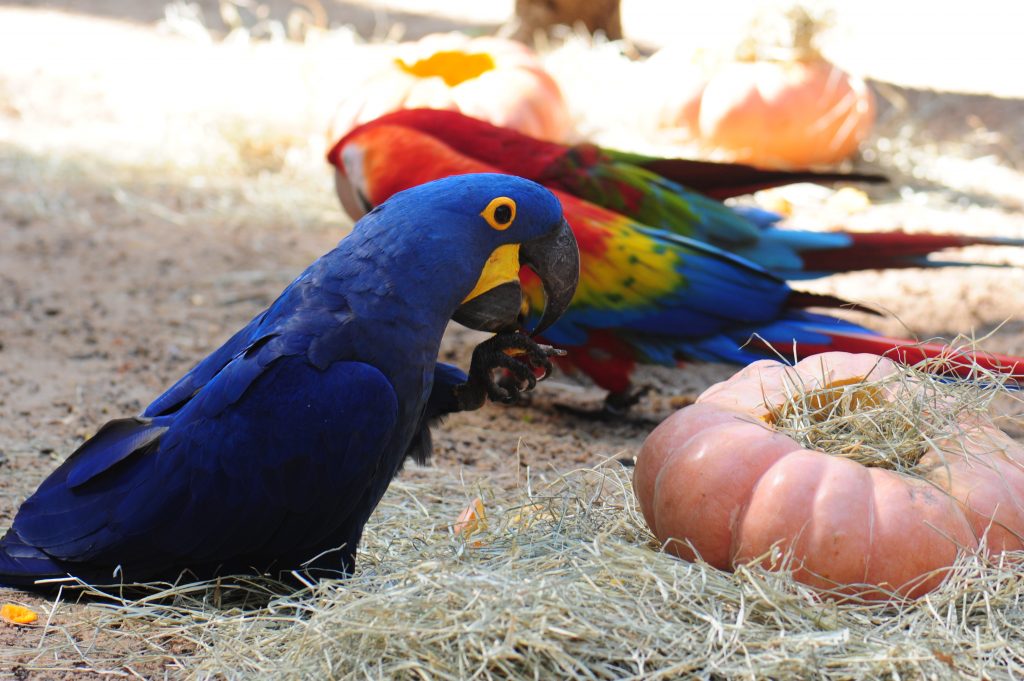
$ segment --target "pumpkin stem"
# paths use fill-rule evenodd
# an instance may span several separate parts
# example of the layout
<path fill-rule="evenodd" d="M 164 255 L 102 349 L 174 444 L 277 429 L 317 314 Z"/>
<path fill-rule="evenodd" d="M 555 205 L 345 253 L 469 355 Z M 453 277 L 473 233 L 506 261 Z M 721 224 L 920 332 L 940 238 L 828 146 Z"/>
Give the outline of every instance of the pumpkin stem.
<path fill-rule="evenodd" d="M 817 56 L 818 52 L 815 42 L 821 26 L 821 20 L 813 15 L 803 6 L 797 5 L 787 12 L 787 16 L 791 23 L 793 49 L 807 53 L 812 53 Z"/>
<path fill-rule="evenodd" d="M 400 58 L 395 60 L 398 67 L 405 72 L 420 78 L 441 77 L 447 86 L 451 87 L 480 76 L 484 73 L 495 68 L 495 60 L 487 53 L 468 53 L 460 51 L 439 51 L 410 65 Z"/>
<path fill-rule="evenodd" d="M 793 61 L 810 62 L 824 60 L 816 44 L 818 36 L 822 30 L 832 25 L 834 18 L 830 10 L 817 9 L 813 11 L 806 5 L 797 3 L 781 14 L 777 11 L 765 11 L 758 14 L 752 21 L 746 36 L 737 47 L 736 60 L 745 62 L 766 61 Z"/>

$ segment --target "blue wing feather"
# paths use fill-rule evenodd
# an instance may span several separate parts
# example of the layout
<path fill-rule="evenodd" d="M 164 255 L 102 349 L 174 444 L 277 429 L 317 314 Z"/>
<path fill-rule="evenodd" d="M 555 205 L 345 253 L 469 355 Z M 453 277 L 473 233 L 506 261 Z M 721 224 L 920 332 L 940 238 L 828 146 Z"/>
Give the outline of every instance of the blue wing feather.
<path fill-rule="evenodd" d="M 675 273 L 682 279 L 677 287 L 655 288 L 643 295 L 630 291 L 629 305 L 605 305 L 606 298 L 596 296 L 576 299 L 560 320 L 544 334 L 555 345 L 577 346 L 585 344 L 589 330 L 608 329 L 623 337 L 650 334 L 680 343 L 703 336 L 712 335 L 737 326 L 771 321 L 780 314 L 791 292 L 786 283 L 762 267 L 717 247 L 675 234 L 630 223 L 630 231 L 644 235 L 656 249 L 673 253 Z M 637 263 L 624 259 L 620 264 L 623 270 L 608 273 L 609 281 L 600 281 L 606 294 L 615 290 L 613 282 L 626 280 L 634 275 Z M 612 268 L 616 262 L 606 258 L 602 266 Z"/>
<path fill-rule="evenodd" d="M 440 362 L 435 365 L 432 389 L 415 435 L 408 448 L 405 458 L 411 458 L 422 465 L 428 461 L 432 453 L 432 443 L 430 427 L 438 422 L 446 415 L 460 410 L 455 389 L 469 379 L 460 368 Z"/>
<path fill-rule="evenodd" d="M 638 360 L 672 366 L 684 359 L 746 363 L 765 357 L 763 345 L 747 343 L 756 334 L 771 343 L 828 343 L 825 329 L 867 333 L 861 326 L 822 315 L 814 315 L 792 307 L 792 289 L 781 279 L 761 265 L 707 243 L 627 221 L 605 232 L 604 254 L 628 244 L 652 255 L 649 260 L 595 256 L 602 258 L 585 295 L 578 297 L 559 321 L 544 333 L 546 338 L 555 345 L 586 347 L 593 332 L 607 331 L 632 350 Z M 638 278 L 640 267 L 653 268 L 641 287 L 624 283 Z M 842 301 L 821 297 L 820 305 L 834 305 Z M 626 302 L 614 305 L 614 295 Z M 647 242 L 636 239 L 641 234 Z"/>
<path fill-rule="evenodd" d="M 144 416 L 151 417 L 169 413 L 175 410 L 188 400 L 214 376 L 236 356 L 246 350 L 256 338 L 257 331 L 267 315 L 266 310 L 252 320 L 219 348 L 200 362 L 167 390 L 153 401 L 143 412 Z"/>
<path fill-rule="evenodd" d="M 145 451 L 157 442 L 160 436 L 167 430 L 167 426 L 153 422 L 149 419 L 130 418 L 110 421 L 68 458 L 75 458 L 76 464 L 67 476 L 67 483 L 70 488 L 78 487 L 88 482 L 101 473 L 139 451 Z"/>
<path fill-rule="evenodd" d="M 397 399 L 388 380 L 375 368 L 356 362 L 337 362 L 322 372 L 294 355 L 269 364 L 252 377 L 250 367 L 260 365 L 256 355 L 237 358 L 214 377 L 201 394 L 172 415 L 154 418 L 149 427 L 164 428 L 145 456 L 123 457 L 124 444 L 112 437 L 71 457 L 23 504 L 6 544 L 31 544 L 57 560 L 99 564 L 115 555 L 131 579 L 145 578 L 150 571 L 188 562 L 190 567 L 216 557 L 241 569 L 280 556 L 297 545 L 330 544 L 374 479 L 393 474 L 379 464 L 396 433 Z M 240 375 L 249 388 L 236 398 L 237 388 L 221 391 L 218 383 L 231 383 Z M 88 468 L 88 481 L 73 488 L 67 482 Z M 212 410 L 210 405 L 229 399 L 233 409 Z M 210 520 L 236 518 L 234 524 Z M 126 429 L 126 438 L 138 437 Z"/>
<path fill-rule="evenodd" d="M 321 335 L 344 332 L 345 320 L 350 312 L 347 302 L 341 294 L 327 287 L 319 267 L 322 258 L 314 263 L 288 286 L 268 309 L 259 314 L 220 347 L 205 358 L 150 404 L 143 412 L 143 417 L 153 417 L 172 413 L 191 399 L 236 358 L 244 354 L 259 353 L 259 366 L 264 366 L 278 357 L 308 351 L 312 340 Z M 325 360 L 318 356 L 317 366 L 324 369 Z M 313 301 L 306 300 L 309 295 L 316 296 Z M 342 328 L 334 329 L 335 322 Z M 235 383 L 223 388 L 234 388 Z M 251 374 L 255 369 L 247 367 Z"/>

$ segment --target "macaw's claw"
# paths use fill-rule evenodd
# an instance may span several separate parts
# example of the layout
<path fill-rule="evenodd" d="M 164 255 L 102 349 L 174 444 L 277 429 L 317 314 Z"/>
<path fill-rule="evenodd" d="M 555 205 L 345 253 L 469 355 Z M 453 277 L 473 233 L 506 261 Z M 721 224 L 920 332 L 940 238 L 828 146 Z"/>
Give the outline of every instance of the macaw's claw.
<path fill-rule="evenodd" d="M 517 331 L 499 333 L 478 345 L 473 352 L 468 381 L 457 388 L 456 395 L 461 410 L 472 410 L 480 408 L 488 397 L 493 401 L 513 404 L 521 393 L 531 390 L 552 371 L 551 357 L 564 355 L 565 351 L 537 343 L 529 337 Z M 501 369 L 502 375 L 496 380 L 494 372 Z"/>

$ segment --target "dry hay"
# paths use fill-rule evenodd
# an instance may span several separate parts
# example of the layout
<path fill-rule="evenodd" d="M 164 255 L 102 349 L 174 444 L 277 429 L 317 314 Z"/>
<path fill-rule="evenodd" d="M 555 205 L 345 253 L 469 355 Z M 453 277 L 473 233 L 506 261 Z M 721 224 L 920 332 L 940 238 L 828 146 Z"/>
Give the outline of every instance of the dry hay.
<path fill-rule="evenodd" d="M 731 574 L 662 554 L 639 514 L 626 471 L 614 462 L 603 467 L 575 471 L 533 490 L 462 489 L 450 474 L 425 483 L 395 482 L 367 529 L 357 575 L 288 595 L 275 583 L 255 581 L 181 585 L 132 600 L 103 598 L 85 613 L 89 626 L 125 643 L 132 653 L 109 654 L 50 623 L 28 671 L 70 666 L 122 670 L 158 661 L 201 678 L 554 678 L 591 679 L 705 677 L 808 677 L 838 678 L 947 676 L 952 673 L 1005 679 L 1024 674 L 1024 577 L 1010 557 L 995 563 L 976 555 L 962 555 L 945 586 L 918 601 L 889 605 L 832 602 L 783 574 L 743 567 Z M 470 537 L 456 536 L 450 526 L 470 496 L 480 494 L 485 501 L 488 522 Z"/>
<path fill-rule="evenodd" d="M 944 586 L 918 600 L 884 604 L 830 600 L 827 594 L 794 582 L 787 573 L 744 566 L 732 574 L 665 555 L 640 516 L 627 471 L 614 461 L 596 468 L 576 470 L 546 482 L 528 479 L 517 491 L 461 482 L 442 469 L 426 482 L 395 481 L 367 528 L 356 576 L 290 593 L 284 585 L 260 579 L 150 587 L 143 597 L 113 598 L 85 588 L 98 601 L 84 613 L 85 625 L 122 644 L 111 654 L 54 624 L 62 619 L 52 613 L 30 670 L 81 665 L 97 670 L 163 665 L 202 678 L 556 678 L 589 679 L 711 677 L 913 678 L 958 675 L 1011 679 L 1024 673 L 1024 580 L 1017 553 L 991 560 L 974 553 L 960 555 Z M 935 372 L 966 361 L 964 353 L 902 369 L 881 381 L 832 389 L 826 400 L 795 391 L 787 409 L 786 426 L 821 446 L 826 439 L 847 443 L 840 449 L 890 455 L 947 435 L 961 417 L 986 415 L 995 396 L 1009 393 L 1001 379 L 977 367 L 971 380 L 945 380 Z M 453 532 L 454 520 L 473 497 L 482 498 L 486 516 L 466 532 Z M 895 396 L 895 403 L 881 408 L 880 394 Z"/>
<path fill-rule="evenodd" d="M 793 373 L 785 383 L 786 400 L 772 412 L 774 426 L 806 448 L 848 458 L 858 463 L 913 474 L 920 459 L 939 442 L 966 441 L 982 426 L 998 427 L 991 414 L 992 405 L 998 398 L 1010 402 L 1021 402 L 1009 376 L 984 368 L 977 361 L 978 341 L 959 338 L 947 346 L 950 350 L 943 356 L 926 359 L 913 365 L 896 364 L 893 372 L 877 380 L 842 381 L 822 387 L 812 387 L 795 382 Z M 967 372 L 967 379 L 955 378 L 958 370 Z"/>

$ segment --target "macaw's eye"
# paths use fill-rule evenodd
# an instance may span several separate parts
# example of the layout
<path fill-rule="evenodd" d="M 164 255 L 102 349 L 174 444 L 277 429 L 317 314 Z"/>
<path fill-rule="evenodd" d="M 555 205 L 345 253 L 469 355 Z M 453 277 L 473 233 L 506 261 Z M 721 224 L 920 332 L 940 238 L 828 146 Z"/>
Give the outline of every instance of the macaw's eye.
<path fill-rule="evenodd" d="M 515 201 L 507 197 L 497 197 L 491 201 L 480 215 L 484 218 L 491 227 L 497 230 L 505 230 L 511 225 L 515 218 L 516 212 L 516 205 Z"/>
<path fill-rule="evenodd" d="M 500 224 L 505 225 L 512 221 L 512 211 L 511 207 L 505 204 L 502 204 L 497 207 L 494 212 L 494 220 Z"/>

